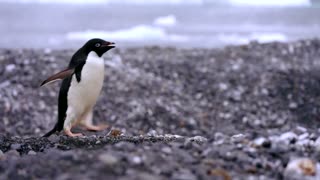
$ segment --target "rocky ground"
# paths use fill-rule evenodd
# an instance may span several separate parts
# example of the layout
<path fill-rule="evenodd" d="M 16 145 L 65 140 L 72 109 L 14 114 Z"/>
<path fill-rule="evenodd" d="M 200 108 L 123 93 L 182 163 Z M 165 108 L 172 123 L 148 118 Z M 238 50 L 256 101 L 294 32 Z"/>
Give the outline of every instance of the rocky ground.
<path fill-rule="evenodd" d="M 95 109 L 94 119 L 96 123 L 107 123 L 113 127 L 99 133 L 87 132 L 79 128 L 74 131 L 86 134 L 83 138 L 70 138 L 63 135 L 54 135 L 49 138 L 40 138 L 43 134 L 52 128 L 56 120 L 57 112 L 57 95 L 59 83 L 51 84 L 40 88 L 39 86 L 44 79 L 67 66 L 69 60 L 75 50 L 45 50 L 0 49 L 0 179 L 137 179 L 159 180 L 164 179 L 185 180 L 212 179 L 320 179 L 320 129 L 320 40 L 304 40 L 290 43 L 277 43 L 261 44 L 253 42 L 247 45 L 227 47 L 223 49 L 184 49 L 152 47 L 125 49 L 114 49 L 106 55 L 106 77 L 103 91 Z"/>

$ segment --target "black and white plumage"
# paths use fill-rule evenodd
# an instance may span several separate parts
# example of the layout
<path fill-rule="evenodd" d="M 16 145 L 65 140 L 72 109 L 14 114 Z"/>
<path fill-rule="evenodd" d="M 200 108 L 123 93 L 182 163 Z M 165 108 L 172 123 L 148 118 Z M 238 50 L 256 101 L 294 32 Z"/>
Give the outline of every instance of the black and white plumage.
<path fill-rule="evenodd" d="M 66 134 L 70 136 L 81 136 L 82 134 L 75 134 L 71 132 L 71 128 L 76 124 L 80 124 L 91 130 L 102 130 L 104 126 L 96 126 L 92 124 L 92 111 L 102 88 L 104 79 L 104 62 L 102 55 L 109 50 L 115 47 L 114 43 L 105 41 L 101 39 L 91 39 L 73 55 L 67 69 L 60 72 L 50 77 L 41 84 L 41 86 L 60 79 L 63 79 L 60 89 L 58 103 L 58 119 L 56 124 L 53 129 L 43 136 L 47 137 L 56 132 L 59 132 L 63 129 Z"/>

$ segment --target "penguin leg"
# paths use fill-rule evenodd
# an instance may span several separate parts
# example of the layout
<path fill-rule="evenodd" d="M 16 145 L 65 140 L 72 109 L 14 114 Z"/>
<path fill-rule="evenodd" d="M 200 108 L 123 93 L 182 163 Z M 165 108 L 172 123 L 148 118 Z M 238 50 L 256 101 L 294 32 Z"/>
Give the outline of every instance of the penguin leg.
<path fill-rule="evenodd" d="M 76 116 L 74 112 L 73 112 L 71 108 L 68 108 L 66 118 L 64 124 L 64 131 L 66 135 L 72 137 L 83 136 L 83 134 L 81 133 L 72 133 L 71 130 L 72 127 L 75 123 Z"/>
<path fill-rule="evenodd" d="M 105 124 L 97 125 L 93 125 L 93 119 L 92 121 L 93 116 L 93 112 L 91 107 L 84 115 L 80 122 L 80 124 L 84 126 L 87 130 L 92 131 L 101 131 L 109 127 L 109 126 Z"/>

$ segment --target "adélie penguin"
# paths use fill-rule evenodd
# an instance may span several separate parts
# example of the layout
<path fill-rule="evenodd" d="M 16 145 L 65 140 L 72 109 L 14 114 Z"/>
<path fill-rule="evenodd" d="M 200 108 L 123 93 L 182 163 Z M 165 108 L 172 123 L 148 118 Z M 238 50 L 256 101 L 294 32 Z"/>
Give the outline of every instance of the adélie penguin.
<path fill-rule="evenodd" d="M 72 133 L 71 128 L 78 124 L 83 125 L 87 130 L 100 131 L 108 127 L 105 125 L 93 125 L 92 116 L 93 118 L 93 108 L 97 100 L 103 85 L 104 77 L 104 61 L 102 55 L 109 50 L 115 47 L 115 43 L 106 41 L 101 39 L 91 39 L 73 55 L 69 64 L 68 68 L 58 73 L 51 76 L 41 84 L 41 86 L 60 79 L 63 80 L 60 88 L 58 102 L 58 119 L 53 129 L 44 135 L 44 137 L 48 137 L 54 133 L 59 132 L 63 129 L 66 135 L 74 137 L 75 136 L 82 136 L 82 133 Z"/>

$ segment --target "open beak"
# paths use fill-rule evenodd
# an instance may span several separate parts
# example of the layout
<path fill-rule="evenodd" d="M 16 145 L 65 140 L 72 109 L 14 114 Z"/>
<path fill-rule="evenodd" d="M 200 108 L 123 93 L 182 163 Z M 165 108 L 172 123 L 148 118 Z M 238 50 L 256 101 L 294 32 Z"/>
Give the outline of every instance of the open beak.
<path fill-rule="evenodd" d="M 102 43 L 102 47 L 113 47 L 111 48 L 115 47 L 115 43 L 113 42 L 107 42 L 103 44 Z"/>

